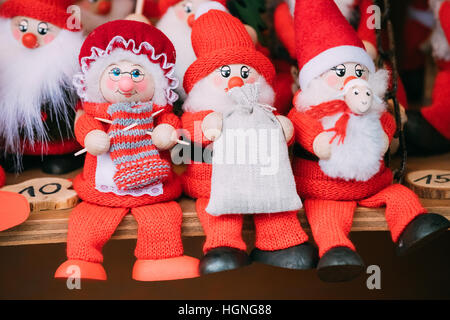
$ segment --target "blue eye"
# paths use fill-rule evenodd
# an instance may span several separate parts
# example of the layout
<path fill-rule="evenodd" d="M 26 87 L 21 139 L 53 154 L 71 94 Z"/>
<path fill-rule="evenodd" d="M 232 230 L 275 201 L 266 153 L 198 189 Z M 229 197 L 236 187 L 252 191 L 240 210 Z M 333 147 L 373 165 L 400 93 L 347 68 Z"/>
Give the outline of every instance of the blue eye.
<path fill-rule="evenodd" d="M 118 68 L 114 68 L 112 71 L 112 74 L 115 76 L 120 76 L 121 72 L 122 71 Z"/>
<path fill-rule="evenodd" d="M 130 72 L 131 77 L 134 82 L 139 82 L 143 80 L 145 75 L 144 74 L 143 72 L 138 69 L 135 69 Z"/>

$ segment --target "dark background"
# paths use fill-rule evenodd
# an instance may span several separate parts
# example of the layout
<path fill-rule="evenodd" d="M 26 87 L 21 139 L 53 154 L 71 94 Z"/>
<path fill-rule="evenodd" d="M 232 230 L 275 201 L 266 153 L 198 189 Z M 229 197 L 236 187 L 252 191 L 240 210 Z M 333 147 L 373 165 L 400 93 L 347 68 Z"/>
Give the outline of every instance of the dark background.
<path fill-rule="evenodd" d="M 106 282 L 81 281 L 81 290 L 68 290 L 65 281 L 52 279 L 56 269 L 65 259 L 65 244 L 6 247 L 0 247 L 0 299 L 450 299 L 450 231 L 429 246 L 406 257 L 395 257 L 393 244 L 388 232 L 354 232 L 351 236 L 366 265 L 378 265 L 381 269 L 381 290 L 367 290 L 366 281 L 369 275 L 365 274 L 351 282 L 334 284 L 324 283 L 319 280 L 315 270 L 301 271 L 285 270 L 273 267 L 256 264 L 234 271 L 206 276 L 200 278 L 167 282 L 145 283 L 138 282 L 131 279 L 132 266 L 135 260 L 133 253 L 135 241 L 131 240 L 111 241 L 104 248 L 105 259 L 104 265 L 109 278 Z M 201 257 L 201 248 L 204 238 L 184 238 L 186 253 L 197 257 Z"/>

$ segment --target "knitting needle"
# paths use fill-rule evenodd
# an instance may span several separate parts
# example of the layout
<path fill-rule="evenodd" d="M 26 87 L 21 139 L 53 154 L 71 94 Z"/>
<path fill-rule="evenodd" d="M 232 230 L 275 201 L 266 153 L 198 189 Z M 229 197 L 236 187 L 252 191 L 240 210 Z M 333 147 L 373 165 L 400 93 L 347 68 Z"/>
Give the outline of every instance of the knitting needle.
<path fill-rule="evenodd" d="M 124 131 L 128 131 L 137 126 L 139 125 L 136 123 L 135 123 L 121 130 Z M 87 152 L 87 149 L 85 148 L 81 150 L 76 153 L 75 152 L 75 156 L 79 156 Z M 110 120 L 104 119 L 102 119 L 108 121 Z"/>
<path fill-rule="evenodd" d="M 188 146 L 191 144 L 189 143 L 188 142 L 177 139 L 173 141 L 177 142 L 179 144 Z M 146 134 L 152 136 L 152 132 L 148 131 L 147 130 Z"/>

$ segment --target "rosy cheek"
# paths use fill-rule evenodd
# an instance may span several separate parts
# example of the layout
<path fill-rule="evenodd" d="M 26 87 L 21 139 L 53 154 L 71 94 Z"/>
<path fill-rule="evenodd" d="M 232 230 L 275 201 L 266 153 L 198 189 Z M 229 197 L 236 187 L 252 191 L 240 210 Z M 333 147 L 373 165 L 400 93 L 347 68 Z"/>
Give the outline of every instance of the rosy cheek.
<path fill-rule="evenodd" d="M 21 32 L 18 30 L 14 30 L 13 33 L 13 37 L 18 41 L 20 41 L 21 36 Z"/>
<path fill-rule="evenodd" d="M 326 80 L 327 84 L 331 87 L 335 87 L 338 83 L 338 79 L 335 75 L 331 75 L 326 78 Z"/>
<path fill-rule="evenodd" d="M 368 81 L 369 76 L 367 72 L 363 73 L 362 79 Z"/>
<path fill-rule="evenodd" d="M 147 90 L 148 85 L 148 81 L 147 80 L 143 80 L 145 81 L 142 81 L 136 84 L 136 88 L 137 92 L 143 92 Z"/>
<path fill-rule="evenodd" d="M 213 78 L 213 83 L 215 86 L 221 88 L 219 87 L 223 87 L 223 77 L 219 76 L 217 76 Z"/>
<path fill-rule="evenodd" d="M 256 82 L 256 77 L 249 77 L 246 81 L 246 83 L 252 84 Z"/>
<path fill-rule="evenodd" d="M 114 81 L 110 79 L 107 79 L 106 84 L 107 88 L 111 91 L 115 92 L 116 90 L 117 82 Z"/>
<path fill-rule="evenodd" d="M 180 20 L 184 20 L 186 19 L 185 14 L 185 10 L 184 12 L 183 8 L 180 7 L 175 9 L 175 13 L 178 19 Z"/>
<path fill-rule="evenodd" d="M 51 42 L 55 39 L 55 36 L 51 34 L 49 34 L 45 36 L 44 35 L 43 40 L 45 44 L 49 44 Z"/>

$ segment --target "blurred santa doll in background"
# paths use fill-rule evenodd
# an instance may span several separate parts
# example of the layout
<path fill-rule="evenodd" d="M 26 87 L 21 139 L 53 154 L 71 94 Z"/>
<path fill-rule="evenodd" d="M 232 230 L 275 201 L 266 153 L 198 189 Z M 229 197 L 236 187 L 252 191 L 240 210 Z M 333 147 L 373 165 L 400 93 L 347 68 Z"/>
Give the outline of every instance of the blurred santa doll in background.
<path fill-rule="evenodd" d="M 438 73 L 435 79 L 432 95 L 432 101 L 431 105 L 423 108 L 419 111 L 413 110 L 407 110 L 408 120 L 406 127 L 406 138 L 408 150 L 411 153 L 423 155 L 428 154 L 442 153 L 450 151 L 450 104 L 449 100 L 450 88 L 450 1 L 446 0 L 430 0 L 430 5 L 436 20 L 436 24 L 432 34 L 431 42 L 433 51 L 434 58 L 438 67 Z"/>
<path fill-rule="evenodd" d="M 2 45 L 0 52 L 0 108 L 2 112 L 0 119 L 0 133 L 1 147 L 5 155 L 4 164 L 7 171 L 18 171 L 23 167 L 41 165 L 44 172 L 58 174 L 69 172 L 81 166 L 83 159 L 74 159 L 73 154 L 79 147 L 73 136 L 73 123 L 77 98 L 72 82 L 73 76 L 78 68 L 77 63 L 77 53 L 82 44 L 83 38 L 81 30 L 72 28 L 67 10 L 73 1 L 31 0 L 7 0 L 0 8 L 0 41 Z"/>
<path fill-rule="evenodd" d="M 156 26 L 159 29 L 169 38 L 174 45 L 177 53 L 177 59 L 175 71 L 175 75 L 180 82 L 180 85 L 177 91 L 183 101 L 186 97 L 186 94 L 183 88 L 183 81 L 184 75 L 188 67 L 195 61 L 196 57 L 191 44 L 191 28 L 194 21 L 196 12 L 198 8 L 202 3 L 209 2 L 209 0 L 159 0 L 159 13 L 162 15 Z M 223 5 L 227 4 L 225 0 L 216 1 Z"/>
<path fill-rule="evenodd" d="M 102 24 L 111 21 L 125 18 L 135 10 L 135 0 L 78 0 L 75 4 L 81 7 L 81 19 L 84 32 L 87 34 Z"/>

